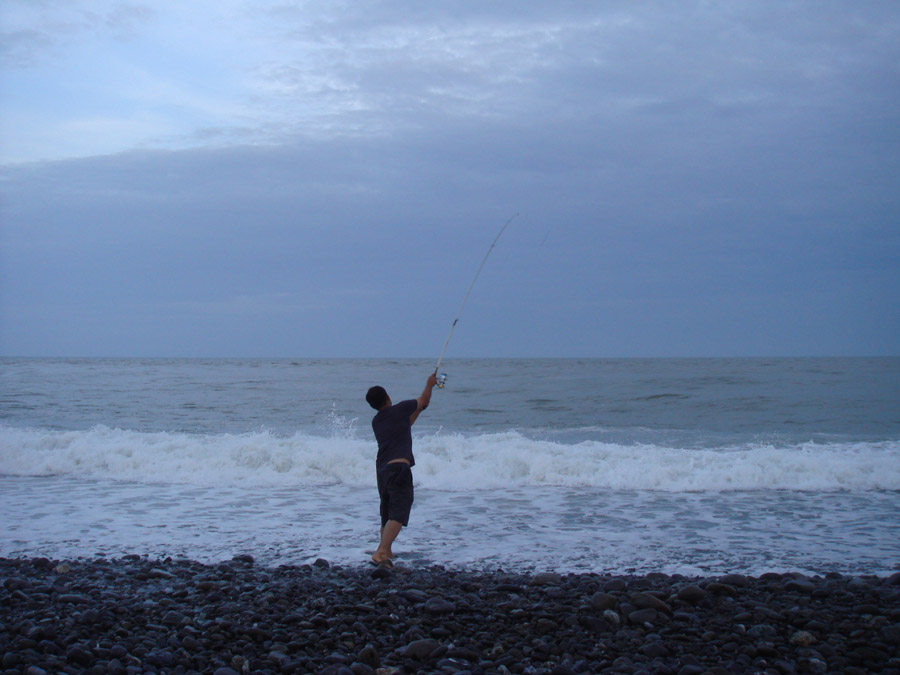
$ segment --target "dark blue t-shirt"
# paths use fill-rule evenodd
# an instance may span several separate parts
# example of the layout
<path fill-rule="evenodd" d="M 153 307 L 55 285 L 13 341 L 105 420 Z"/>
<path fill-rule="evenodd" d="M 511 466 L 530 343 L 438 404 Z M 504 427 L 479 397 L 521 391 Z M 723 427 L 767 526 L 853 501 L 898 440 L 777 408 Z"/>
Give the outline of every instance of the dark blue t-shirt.
<path fill-rule="evenodd" d="M 410 467 L 415 464 L 412 449 L 411 427 L 409 419 L 415 412 L 418 406 L 417 400 L 413 399 L 401 402 L 377 412 L 372 421 L 372 426 L 378 445 L 378 451 L 376 459 L 376 468 L 380 468 L 393 460 L 405 458 L 410 462 Z"/>

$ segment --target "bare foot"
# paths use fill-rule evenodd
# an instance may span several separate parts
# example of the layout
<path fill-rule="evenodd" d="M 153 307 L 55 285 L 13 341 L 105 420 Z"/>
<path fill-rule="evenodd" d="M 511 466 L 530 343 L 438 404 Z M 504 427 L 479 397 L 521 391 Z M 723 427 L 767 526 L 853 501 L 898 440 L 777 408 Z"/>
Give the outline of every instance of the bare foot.
<path fill-rule="evenodd" d="M 385 559 L 393 559 L 397 556 L 390 550 L 384 551 L 377 549 L 371 556 L 373 562 L 377 563 Z"/>

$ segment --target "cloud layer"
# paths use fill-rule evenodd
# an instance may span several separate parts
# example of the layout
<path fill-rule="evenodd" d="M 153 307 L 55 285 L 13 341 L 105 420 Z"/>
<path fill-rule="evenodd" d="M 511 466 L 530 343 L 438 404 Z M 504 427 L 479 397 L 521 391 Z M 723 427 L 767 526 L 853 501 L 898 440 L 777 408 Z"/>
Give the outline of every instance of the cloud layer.
<path fill-rule="evenodd" d="M 451 349 L 457 355 L 548 355 L 896 354 L 900 345 L 900 227 L 900 95 L 898 89 L 900 15 L 891 3 L 660 3 L 478 3 L 202 2 L 170 7 L 49 1 L 8 3 L 3 11 L 2 124 L 0 354 L 427 355 L 439 349 L 463 293 L 494 234 L 512 213 L 521 212 L 486 267 Z"/>

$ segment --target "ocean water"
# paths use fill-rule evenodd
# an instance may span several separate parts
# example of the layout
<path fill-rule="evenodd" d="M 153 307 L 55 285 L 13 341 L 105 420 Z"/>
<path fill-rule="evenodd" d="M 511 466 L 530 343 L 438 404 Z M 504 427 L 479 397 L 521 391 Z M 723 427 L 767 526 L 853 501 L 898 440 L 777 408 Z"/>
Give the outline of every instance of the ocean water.
<path fill-rule="evenodd" d="M 785 571 L 887 574 L 900 568 L 900 358 L 776 359 L 499 359 L 446 361 L 447 383 L 414 427 L 416 499 L 410 523 L 394 546 L 405 563 L 484 569 L 704 574 Z M 0 361 L 0 556 L 111 557 L 132 553 L 216 561 L 251 552 L 261 564 L 300 564 L 321 557 L 343 564 L 363 564 L 377 543 L 378 517 L 371 415 L 363 394 L 372 383 L 385 386 L 395 401 L 418 395 L 433 364 L 427 360 L 289 359 L 6 359 Z"/>

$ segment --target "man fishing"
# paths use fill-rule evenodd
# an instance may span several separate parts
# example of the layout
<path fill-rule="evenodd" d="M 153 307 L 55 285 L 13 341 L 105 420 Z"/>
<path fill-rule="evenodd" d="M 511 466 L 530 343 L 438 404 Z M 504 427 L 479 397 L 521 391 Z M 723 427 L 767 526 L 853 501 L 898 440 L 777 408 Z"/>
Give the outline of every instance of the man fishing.
<path fill-rule="evenodd" d="M 393 404 L 385 389 L 380 386 L 373 386 L 367 391 L 366 400 L 377 411 L 371 423 L 378 445 L 376 461 L 377 482 L 380 500 L 381 529 L 380 544 L 371 559 L 374 565 L 391 567 L 392 545 L 402 527 L 407 526 L 414 495 L 411 469 L 415 464 L 412 448 L 411 428 L 422 411 L 428 407 L 437 378 L 435 372 L 429 376 L 420 397 Z"/>

